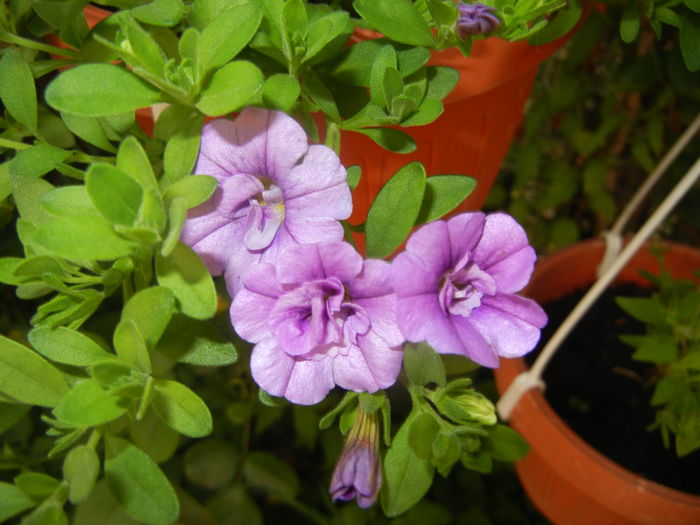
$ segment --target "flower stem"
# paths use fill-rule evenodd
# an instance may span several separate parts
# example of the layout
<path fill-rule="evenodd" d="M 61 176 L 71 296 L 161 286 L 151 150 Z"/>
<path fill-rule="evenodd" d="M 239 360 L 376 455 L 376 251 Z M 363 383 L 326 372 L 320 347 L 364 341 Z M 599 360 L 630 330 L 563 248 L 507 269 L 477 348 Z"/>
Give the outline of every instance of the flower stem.
<path fill-rule="evenodd" d="M 1 29 L 0 30 L 0 41 L 20 46 L 69 58 L 77 58 L 78 55 L 76 51 L 70 49 L 62 48 L 18 36 Z"/>

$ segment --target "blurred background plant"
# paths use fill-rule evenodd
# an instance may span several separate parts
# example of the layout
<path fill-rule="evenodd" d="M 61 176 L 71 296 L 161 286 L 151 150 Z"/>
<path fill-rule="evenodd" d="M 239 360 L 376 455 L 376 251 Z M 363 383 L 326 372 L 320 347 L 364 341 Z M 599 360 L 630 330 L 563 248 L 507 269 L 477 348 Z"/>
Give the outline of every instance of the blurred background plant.
<path fill-rule="evenodd" d="M 635 38 L 620 39 L 620 33 L 628 8 L 611 3 L 606 10 L 592 10 L 585 24 L 561 52 L 543 65 L 533 91 L 520 133 L 510 150 L 506 161 L 486 204 L 487 208 L 506 209 L 524 225 L 534 246 L 542 253 L 567 245 L 581 238 L 595 237 L 611 225 L 622 207 L 677 138 L 700 110 L 700 73 L 691 71 L 683 56 L 680 32 L 667 25 L 658 34 L 648 19 L 642 18 Z M 695 187 L 660 231 L 664 237 L 697 245 L 699 241 L 700 210 L 696 205 L 700 190 Z M 669 170 L 643 208 L 651 211 L 700 153 L 700 141 L 695 140 Z M 683 13 L 696 21 L 699 15 L 683 5 Z"/>

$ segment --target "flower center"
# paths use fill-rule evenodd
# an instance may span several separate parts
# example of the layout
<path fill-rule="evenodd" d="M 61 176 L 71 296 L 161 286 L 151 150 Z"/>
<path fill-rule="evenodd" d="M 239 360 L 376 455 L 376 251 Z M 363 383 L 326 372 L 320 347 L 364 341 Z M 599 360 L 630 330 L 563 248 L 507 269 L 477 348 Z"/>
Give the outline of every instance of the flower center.
<path fill-rule="evenodd" d="M 443 275 L 439 292 L 439 303 L 442 310 L 446 313 L 468 317 L 474 308 L 479 308 L 483 295 L 495 295 L 497 286 L 493 278 L 486 272 L 480 269 L 476 263 L 472 262 L 460 263 L 457 267 Z"/>
<path fill-rule="evenodd" d="M 285 213 L 282 190 L 267 177 L 260 176 L 255 178 L 259 186 L 260 191 L 249 199 L 248 211 L 245 224 L 244 243 L 249 250 L 263 250 L 271 244 L 279 228 L 284 221 Z"/>
<path fill-rule="evenodd" d="M 367 333 L 370 328 L 369 318 L 362 307 L 346 300 L 344 285 L 336 278 L 332 277 L 327 279 L 308 282 L 282 295 L 272 309 L 269 319 L 270 327 L 282 349 L 290 356 L 305 356 L 311 358 L 316 354 L 325 353 L 332 347 L 346 348 L 356 343 L 357 336 Z"/>

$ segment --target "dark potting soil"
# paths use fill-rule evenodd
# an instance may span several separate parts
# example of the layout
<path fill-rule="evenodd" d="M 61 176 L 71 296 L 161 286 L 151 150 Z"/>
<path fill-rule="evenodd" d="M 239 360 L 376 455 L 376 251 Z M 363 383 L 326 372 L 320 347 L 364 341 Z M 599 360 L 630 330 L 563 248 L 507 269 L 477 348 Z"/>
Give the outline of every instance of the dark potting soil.
<path fill-rule="evenodd" d="M 653 366 L 630 359 L 634 349 L 618 340 L 618 334 L 644 333 L 643 324 L 629 317 L 616 303 L 614 297 L 619 295 L 640 296 L 648 293 L 634 285 L 621 285 L 607 290 L 567 338 L 549 363 L 543 375 L 546 384 L 545 397 L 562 419 L 583 439 L 606 456 L 627 469 L 655 482 L 686 492 L 700 494 L 700 450 L 679 459 L 675 456 L 672 439 L 670 449 L 665 449 L 659 430 L 646 430 L 655 419 L 655 413 L 648 403 L 654 389 L 651 383 L 654 373 Z M 544 305 L 549 317 L 549 322 L 542 335 L 541 348 L 583 295 L 582 291 Z M 528 356 L 528 361 L 533 362 L 537 351 Z"/>

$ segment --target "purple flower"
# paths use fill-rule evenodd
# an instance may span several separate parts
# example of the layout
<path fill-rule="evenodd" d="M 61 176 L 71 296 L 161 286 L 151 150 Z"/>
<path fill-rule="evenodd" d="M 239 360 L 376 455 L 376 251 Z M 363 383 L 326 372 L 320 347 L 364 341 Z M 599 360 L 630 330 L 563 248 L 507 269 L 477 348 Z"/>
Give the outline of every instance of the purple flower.
<path fill-rule="evenodd" d="M 359 507 L 368 508 L 375 502 L 382 483 L 382 473 L 379 458 L 379 436 L 376 412 L 370 415 L 358 406 L 353 425 L 348 435 L 342 452 L 333 473 L 330 486 L 330 491 L 333 501 L 341 500 L 348 501 L 355 498 Z"/>
<path fill-rule="evenodd" d="M 214 176 L 219 182 L 216 192 L 210 200 L 191 211 L 183 229 L 182 239 L 200 255 L 213 275 L 225 274 L 229 291 L 233 296 L 240 288 L 240 276 L 246 268 L 260 261 L 273 262 L 285 248 L 302 243 L 340 241 L 344 232 L 338 220 L 348 218 L 352 209 L 351 195 L 346 180 L 347 175 L 337 156 L 330 148 L 320 145 L 308 145 L 306 134 L 298 123 L 283 112 L 248 107 L 235 120 L 217 119 L 203 128 L 200 151 L 195 172 Z"/>
<path fill-rule="evenodd" d="M 539 340 L 540 330 L 546 323 L 546 315 L 540 306 L 532 300 L 514 294 L 526 285 L 532 272 L 536 256 L 521 226 L 510 216 L 500 213 L 487 215 L 477 212 L 461 213 L 447 221 L 436 221 L 423 226 L 409 238 L 406 251 L 398 255 L 392 265 L 392 281 L 397 297 L 397 319 L 404 336 L 411 342 L 427 341 L 437 352 L 461 354 L 484 366 L 498 367 L 498 356 L 513 357 L 522 355 L 533 349 Z"/>
<path fill-rule="evenodd" d="M 470 4 L 460 3 L 458 6 L 458 18 L 456 24 L 456 30 L 460 38 L 464 39 L 470 36 L 487 34 L 493 32 L 499 27 L 501 23 L 500 19 L 495 15 L 496 11 L 494 7 L 489 6 L 482 4 Z"/>
<path fill-rule="evenodd" d="M 244 275 L 242 288 L 231 304 L 231 318 L 234 328 L 241 337 L 255 344 L 251 359 L 252 377 L 262 389 L 275 396 L 283 396 L 295 403 L 308 405 L 319 402 L 336 384 L 348 390 L 373 392 L 394 384 L 401 365 L 403 339 L 395 320 L 396 299 L 390 284 L 390 264 L 380 260 L 364 260 L 347 242 L 296 245 L 284 252 L 274 264 L 262 263 L 253 267 Z"/>

